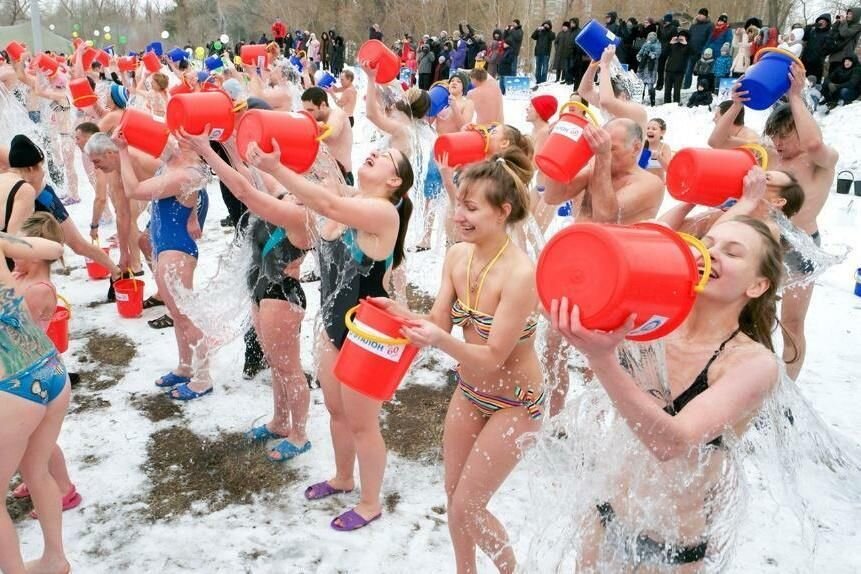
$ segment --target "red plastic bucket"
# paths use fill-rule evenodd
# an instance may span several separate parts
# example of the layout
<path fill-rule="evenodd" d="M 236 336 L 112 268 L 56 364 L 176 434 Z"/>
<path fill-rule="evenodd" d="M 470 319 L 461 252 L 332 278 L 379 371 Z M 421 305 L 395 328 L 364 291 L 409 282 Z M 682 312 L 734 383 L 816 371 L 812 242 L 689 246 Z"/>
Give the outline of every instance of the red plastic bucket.
<path fill-rule="evenodd" d="M 191 135 L 200 135 L 208 124 L 211 128 L 209 139 L 224 142 L 232 135 L 234 128 L 233 102 L 227 94 L 222 91 L 214 91 L 174 95 L 168 102 L 166 113 L 166 119 L 168 127 L 172 132 L 176 132 L 181 127 Z"/>
<path fill-rule="evenodd" d="M 110 270 L 99 263 L 95 261 L 87 259 L 86 262 L 86 267 L 89 278 L 95 280 L 105 279 L 110 276 Z M 109 255 L 109 248 L 101 248 L 106 255 Z"/>
<path fill-rule="evenodd" d="M 569 182 L 587 164 L 594 154 L 591 148 L 583 135 L 584 129 L 590 120 L 597 125 L 597 120 L 588 108 L 578 102 L 570 101 L 563 106 L 561 115 L 541 149 L 535 156 L 535 163 L 539 170 L 553 180 L 565 183 Z M 585 117 L 565 110 L 571 106 L 580 108 L 586 113 Z"/>
<path fill-rule="evenodd" d="M 281 150 L 281 163 L 295 172 L 303 173 L 309 169 L 316 159 L 319 149 L 320 142 L 328 136 L 331 128 L 325 127 L 322 133 L 315 119 L 308 112 L 284 112 L 253 109 L 242 114 L 236 130 L 236 142 L 241 157 L 245 161 L 248 144 L 254 140 L 265 153 L 273 152 L 272 139 L 277 141 Z"/>
<path fill-rule="evenodd" d="M 399 333 L 404 325 L 403 319 L 393 316 L 366 298 L 347 313 L 345 320 L 349 333 L 339 353 L 333 369 L 335 376 L 340 382 L 373 399 L 384 401 L 390 400 L 412 363 L 418 350 Z"/>
<path fill-rule="evenodd" d="M 169 89 L 169 94 L 172 98 L 179 95 L 188 94 L 194 93 L 194 90 L 184 81 L 179 84 Z"/>
<path fill-rule="evenodd" d="M 52 76 L 56 73 L 60 63 L 54 58 L 46 54 L 42 53 L 35 59 L 35 66 L 39 68 L 39 70 L 48 76 Z"/>
<path fill-rule="evenodd" d="M 137 61 L 135 57 L 131 56 L 126 56 L 118 59 L 117 64 L 119 71 L 125 73 L 136 71 L 135 70 L 137 66 Z"/>
<path fill-rule="evenodd" d="M 91 106 L 97 102 L 98 98 L 91 86 L 86 76 L 69 81 L 68 87 L 71 95 L 72 104 L 77 108 L 82 109 Z"/>
<path fill-rule="evenodd" d="M 366 41 L 360 48 L 355 58 L 359 62 L 367 63 L 371 68 L 376 70 L 376 83 L 384 84 L 390 82 L 399 76 L 400 68 L 400 58 L 380 41 L 374 39 Z"/>
<path fill-rule="evenodd" d="M 143 296 L 145 283 L 141 280 L 133 278 L 117 280 L 114 284 L 117 308 L 120 316 L 127 318 L 135 318 L 141 316 L 143 308 Z"/>
<path fill-rule="evenodd" d="M 119 128 L 130 146 L 145 152 L 154 157 L 160 157 L 167 143 L 169 132 L 167 125 L 155 119 L 147 113 L 134 108 L 128 108 L 124 111 L 120 121 Z"/>
<path fill-rule="evenodd" d="M 66 306 L 59 305 L 56 307 L 46 331 L 48 338 L 53 342 L 55 347 L 59 353 L 63 353 L 68 349 L 69 343 L 69 323 L 71 316 L 71 307 L 69 302 L 61 296 L 57 296 Z"/>
<path fill-rule="evenodd" d="M 447 153 L 447 167 L 456 167 L 475 163 L 483 160 L 487 157 L 489 142 L 489 134 L 487 129 L 481 126 L 471 126 L 463 131 L 444 134 L 437 137 L 434 146 L 434 156 L 437 162 L 443 162 Z"/>
<path fill-rule="evenodd" d="M 739 81 L 741 91 L 747 91 L 749 100 L 744 105 L 755 110 L 766 110 L 781 98 L 790 88 L 789 72 L 792 64 L 796 62 L 803 66 L 797 57 L 787 51 L 778 48 L 766 47 L 757 51 L 754 64 L 749 67 Z"/>
<path fill-rule="evenodd" d="M 153 52 L 148 52 L 143 56 L 142 60 L 147 70 L 151 73 L 155 73 L 160 71 L 161 67 L 161 63 L 158 56 Z"/>
<path fill-rule="evenodd" d="M 711 263 L 708 251 L 700 241 L 690 235 L 680 234 L 656 223 L 639 223 L 630 226 L 588 223 L 575 223 L 556 234 L 543 249 L 538 260 L 536 274 L 538 294 L 545 308 L 549 311 L 552 300 L 567 297 L 570 304 L 579 306 L 581 323 L 587 328 L 609 331 L 620 327 L 633 312 L 637 314 L 635 326 L 626 338 L 637 341 L 653 340 L 669 334 L 682 323 L 692 308 L 697 294 L 703 290 L 710 274 Z M 698 268 L 698 263 L 689 246 L 693 246 L 702 254 L 704 267 L 701 278 Z"/>
<path fill-rule="evenodd" d="M 82 63 L 85 70 L 89 70 L 94 61 L 98 61 L 103 67 L 107 67 L 110 63 L 110 55 L 103 51 L 90 47 L 84 51 L 82 58 Z"/>
<path fill-rule="evenodd" d="M 263 68 L 268 64 L 270 55 L 267 44 L 249 44 L 241 47 L 240 55 L 244 65 L 253 66 Z"/>
<path fill-rule="evenodd" d="M 767 166 L 767 152 L 763 147 L 756 144 L 749 144 L 736 149 L 685 148 L 676 152 L 668 166 L 666 176 L 666 185 L 669 192 L 673 197 L 683 202 L 709 206 L 722 206 L 729 200 L 736 200 L 741 197 L 743 190 L 743 180 L 751 168 L 759 163 L 755 152 L 759 152 L 759 160 L 764 170 Z"/>
<path fill-rule="evenodd" d="M 22 55 L 26 49 L 23 45 L 14 41 L 10 41 L 7 45 L 5 49 L 11 60 L 15 61 L 15 62 L 19 61 Z"/>

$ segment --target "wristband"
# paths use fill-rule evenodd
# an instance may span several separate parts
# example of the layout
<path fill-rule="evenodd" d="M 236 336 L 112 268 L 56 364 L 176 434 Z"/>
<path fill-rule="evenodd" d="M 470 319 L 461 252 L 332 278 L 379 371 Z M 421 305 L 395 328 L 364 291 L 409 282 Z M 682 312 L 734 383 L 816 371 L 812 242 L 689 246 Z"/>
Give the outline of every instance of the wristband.
<path fill-rule="evenodd" d="M 95 223 L 97 224 L 92 224 L 90 225 L 90 229 L 98 229 L 100 227 L 99 223 Z"/>

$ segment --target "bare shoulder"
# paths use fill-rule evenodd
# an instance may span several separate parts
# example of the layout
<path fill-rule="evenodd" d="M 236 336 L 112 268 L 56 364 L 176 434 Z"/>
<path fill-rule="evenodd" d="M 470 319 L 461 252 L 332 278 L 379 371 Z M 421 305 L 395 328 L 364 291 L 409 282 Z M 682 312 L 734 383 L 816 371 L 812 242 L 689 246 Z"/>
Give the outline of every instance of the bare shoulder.
<path fill-rule="evenodd" d="M 766 392 L 777 386 L 780 369 L 777 356 L 763 345 L 752 340 L 745 335 L 741 335 L 742 339 L 740 343 L 727 349 L 723 368 L 714 384 L 727 383 L 744 379 L 744 386 L 753 386 L 749 390 L 753 392 Z"/>

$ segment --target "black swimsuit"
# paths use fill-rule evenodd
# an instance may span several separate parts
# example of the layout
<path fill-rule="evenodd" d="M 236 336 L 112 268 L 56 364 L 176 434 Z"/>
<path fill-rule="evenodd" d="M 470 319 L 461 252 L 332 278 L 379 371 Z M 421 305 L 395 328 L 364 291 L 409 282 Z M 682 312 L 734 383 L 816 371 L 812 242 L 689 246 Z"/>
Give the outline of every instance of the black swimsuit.
<path fill-rule="evenodd" d="M 641 533 L 636 540 L 636 562 L 660 562 L 668 564 L 684 564 L 698 562 L 705 557 L 708 544 L 706 540 L 698 544 L 686 546 L 657 541 Z M 737 329 L 727 339 L 722 342 L 691 385 L 663 409 L 669 414 L 674 417 L 689 403 L 708 388 L 708 370 L 727 345 L 741 330 Z M 609 501 L 596 506 L 602 526 L 607 527 L 615 518 L 615 512 Z M 723 447 L 722 436 L 718 437 L 706 444 L 713 447 Z"/>
<path fill-rule="evenodd" d="M 287 301 L 306 309 L 306 298 L 301 285 L 297 279 L 283 274 L 284 269 L 291 263 L 303 257 L 306 251 L 295 247 L 281 228 L 262 219 L 255 218 L 250 225 L 249 233 L 252 244 L 252 264 L 248 273 L 248 285 L 255 303 L 259 304 L 263 299 L 273 299 Z"/>
<path fill-rule="evenodd" d="M 24 185 L 25 181 L 23 180 L 18 180 L 11 189 L 7 197 L 6 208 L 2 232 L 8 233 L 8 226 L 10 222 L 14 205 L 15 198 L 19 189 Z M 5 259 L 7 266 L 10 271 L 14 271 L 14 263 L 13 259 L 6 257 Z"/>

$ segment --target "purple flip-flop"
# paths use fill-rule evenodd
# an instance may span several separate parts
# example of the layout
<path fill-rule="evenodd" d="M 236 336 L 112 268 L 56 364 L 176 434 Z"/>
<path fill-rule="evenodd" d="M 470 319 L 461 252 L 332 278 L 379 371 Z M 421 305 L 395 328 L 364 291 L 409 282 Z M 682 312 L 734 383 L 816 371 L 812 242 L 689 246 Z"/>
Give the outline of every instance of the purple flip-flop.
<path fill-rule="evenodd" d="M 319 500 L 333 495 L 350 493 L 353 490 L 344 490 L 336 489 L 329 484 L 327 480 L 317 483 L 310 486 L 306 489 L 304 495 L 307 500 Z"/>
<path fill-rule="evenodd" d="M 332 520 L 330 525 L 334 530 L 344 532 L 356 530 L 364 527 L 381 517 L 383 513 L 380 513 L 370 519 L 366 520 L 353 509 L 351 509 Z M 340 520 L 340 524 L 335 523 Z"/>

